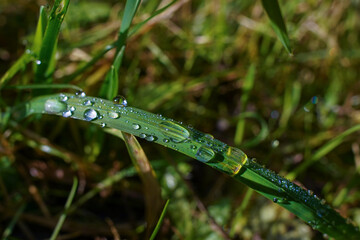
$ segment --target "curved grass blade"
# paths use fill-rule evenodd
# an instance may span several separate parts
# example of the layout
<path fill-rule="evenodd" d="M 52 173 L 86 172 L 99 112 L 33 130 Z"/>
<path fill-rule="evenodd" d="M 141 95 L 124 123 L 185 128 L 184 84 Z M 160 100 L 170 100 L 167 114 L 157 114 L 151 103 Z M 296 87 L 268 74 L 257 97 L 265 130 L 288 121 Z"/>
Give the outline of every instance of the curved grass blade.
<path fill-rule="evenodd" d="M 262 0 L 262 5 L 266 12 L 269 17 L 271 24 L 276 34 L 288 53 L 292 55 L 292 49 L 291 51 L 290 41 L 287 32 L 284 20 L 283 19 L 279 5 L 277 0 Z"/>
<path fill-rule="evenodd" d="M 25 104 L 22 110 L 24 116 L 35 113 L 51 114 L 83 120 L 123 131 L 173 149 L 200 161 L 236 179 L 252 188 L 262 195 L 292 212 L 317 230 L 337 239 L 359 239 L 360 235 L 358 228 L 349 223 L 328 205 L 311 192 L 304 189 L 251 160 L 240 150 L 215 139 L 211 135 L 200 132 L 193 128 L 162 116 L 153 114 L 140 109 L 119 105 L 103 99 L 70 94 L 56 94 L 52 95 L 37 97 Z"/>
<path fill-rule="evenodd" d="M 70 0 L 56 0 L 50 13 L 47 26 L 45 31 L 44 36 L 39 54 L 39 57 L 37 61 L 37 65 L 35 75 L 35 82 L 40 83 L 46 82 L 50 83 L 53 81 L 48 77 L 50 68 L 55 64 L 52 62 L 54 58 L 56 49 L 57 41 L 60 30 L 61 25 L 66 14 L 69 3 Z"/>
<path fill-rule="evenodd" d="M 70 207 L 73 200 L 75 196 L 76 191 L 78 184 L 78 179 L 75 177 L 74 176 L 73 184 L 71 189 L 67 200 L 65 205 L 64 210 L 60 217 L 52 234 L 50 238 L 50 240 L 55 240 L 57 237 L 65 220 L 67 216 L 67 211 Z"/>

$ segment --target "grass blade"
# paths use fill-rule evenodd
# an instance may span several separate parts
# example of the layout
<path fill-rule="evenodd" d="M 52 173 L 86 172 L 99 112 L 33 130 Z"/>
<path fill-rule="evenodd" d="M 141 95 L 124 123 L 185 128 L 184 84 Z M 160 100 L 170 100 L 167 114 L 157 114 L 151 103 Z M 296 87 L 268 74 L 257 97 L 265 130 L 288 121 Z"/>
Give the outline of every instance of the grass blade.
<path fill-rule="evenodd" d="M 359 230 L 349 223 L 328 205 L 310 192 L 254 162 L 248 158 L 242 151 L 217 140 L 210 135 L 200 132 L 193 128 L 164 117 L 147 112 L 140 109 L 118 105 L 106 100 L 93 97 L 85 97 L 69 94 L 56 94 L 34 98 L 23 107 L 24 115 L 39 113 L 53 114 L 87 121 L 104 126 L 120 130 L 173 149 L 200 161 L 236 179 L 252 188 L 264 196 L 292 212 L 316 229 L 337 239 L 355 239 L 360 237 Z M 318 155 L 324 154 L 337 144 L 339 140 L 326 146 Z M 346 133 L 360 129 L 357 125 Z M 89 101 L 92 103 L 90 107 L 85 103 Z M 339 139 L 345 137 L 344 133 Z"/>
<path fill-rule="evenodd" d="M 291 46 L 290 45 L 290 41 L 287 32 L 284 20 L 283 19 L 281 12 L 280 7 L 277 0 L 261 0 L 262 4 L 267 14 L 270 19 L 271 24 L 276 34 L 288 53 L 292 54 Z"/>
<path fill-rule="evenodd" d="M 54 58 L 56 50 L 57 41 L 60 30 L 61 25 L 66 14 L 69 3 L 70 0 L 56 0 L 50 13 L 48 23 L 45 31 L 44 36 L 39 54 L 35 75 L 35 82 L 40 83 L 46 82 L 51 83 L 52 81 L 48 75 L 52 65 L 55 65 L 52 62 Z"/>
<path fill-rule="evenodd" d="M 29 50 L 27 51 L 17 60 L 3 76 L 0 80 L 0 90 L 5 86 L 7 82 L 15 76 L 15 74 L 19 72 L 24 70 L 27 64 L 33 60 L 33 57 Z"/>
<path fill-rule="evenodd" d="M 245 112 L 248 99 L 249 99 L 250 93 L 254 85 L 255 76 L 255 72 L 256 68 L 254 64 L 252 64 L 249 69 L 247 74 L 244 80 L 244 83 L 242 89 L 243 92 L 241 98 L 241 111 Z M 243 137 L 245 126 L 245 118 L 241 117 L 238 122 L 235 134 L 234 141 L 235 145 L 238 146 L 241 144 Z"/>
<path fill-rule="evenodd" d="M 332 139 L 316 151 L 311 157 L 311 158 L 303 163 L 291 173 L 287 176 L 289 179 L 293 179 L 308 168 L 310 166 L 323 157 L 342 143 L 344 142 L 345 138 L 351 134 L 360 130 L 360 124 L 359 124 L 348 129 L 339 135 Z"/>
<path fill-rule="evenodd" d="M 168 205 L 170 200 L 168 199 L 166 202 L 160 217 L 154 230 L 152 234 L 151 235 L 150 240 L 156 239 L 155 238 L 160 228 L 166 213 Z"/>
<path fill-rule="evenodd" d="M 5 229 L 2 235 L 2 238 L 0 239 L 4 240 L 8 238 L 11 234 L 15 225 L 18 221 L 21 215 L 25 209 L 26 205 L 27 204 L 22 204 L 18 210 L 16 212 L 14 216 L 7 227 Z"/>
<path fill-rule="evenodd" d="M 75 196 L 76 191 L 78 184 L 78 179 L 75 177 L 73 181 L 73 184 L 71 189 L 67 200 L 65 205 L 64 210 L 60 217 L 54 230 L 50 238 L 50 240 L 55 240 L 57 237 L 65 220 L 67 216 L 67 211 L 70 207 L 73 200 Z"/>
<path fill-rule="evenodd" d="M 159 184 L 156 178 L 155 173 L 142 148 L 133 134 L 123 133 L 125 143 L 132 161 L 140 176 L 144 185 L 144 190 L 146 210 L 147 228 L 147 236 L 148 236 L 156 223 L 163 201 L 161 197 L 161 189 Z"/>

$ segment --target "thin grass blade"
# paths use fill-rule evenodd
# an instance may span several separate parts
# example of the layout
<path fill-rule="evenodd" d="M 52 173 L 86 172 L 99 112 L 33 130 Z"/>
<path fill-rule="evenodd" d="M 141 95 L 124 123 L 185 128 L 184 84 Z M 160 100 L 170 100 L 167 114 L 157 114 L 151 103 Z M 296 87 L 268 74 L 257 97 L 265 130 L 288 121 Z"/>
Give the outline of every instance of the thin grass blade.
<path fill-rule="evenodd" d="M 249 68 L 248 72 L 244 80 L 244 83 L 242 89 L 242 93 L 240 101 L 241 101 L 241 111 L 244 112 L 246 111 L 246 106 L 250 95 L 250 91 L 251 91 L 254 85 L 255 75 L 255 71 L 256 67 L 253 63 Z M 245 126 L 245 118 L 241 117 L 238 122 L 235 134 L 234 141 L 235 145 L 238 146 L 240 145 L 243 139 L 244 132 Z"/>
<path fill-rule="evenodd" d="M 17 73 L 24 70 L 27 64 L 33 60 L 33 55 L 29 52 L 31 51 L 26 51 L 10 68 L 3 76 L 0 81 L 0 90 L 6 85 L 8 81 L 14 77 L 16 73 Z"/>
<path fill-rule="evenodd" d="M 290 42 L 286 28 L 286 26 L 281 13 L 280 7 L 277 0 L 261 0 L 262 4 L 270 20 L 272 26 L 276 34 L 288 53 L 292 55 L 292 50 L 290 44 Z"/>
<path fill-rule="evenodd" d="M 74 176 L 72 188 L 71 189 L 67 200 L 65 205 L 63 213 L 61 214 L 59 219 L 53 232 L 50 238 L 50 240 L 55 240 L 58 236 L 62 226 L 67 216 L 67 212 L 70 207 L 73 200 L 75 196 L 77 187 L 78 185 L 78 179 L 75 177 Z"/>
<path fill-rule="evenodd" d="M 159 219 L 153 232 L 150 237 L 150 240 L 156 239 L 155 238 L 157 234 L 160 229 L 162 223 L 166 213 L 168 205 L 170 201 L 169 198 L 166 202 L 162 212 Z"/>

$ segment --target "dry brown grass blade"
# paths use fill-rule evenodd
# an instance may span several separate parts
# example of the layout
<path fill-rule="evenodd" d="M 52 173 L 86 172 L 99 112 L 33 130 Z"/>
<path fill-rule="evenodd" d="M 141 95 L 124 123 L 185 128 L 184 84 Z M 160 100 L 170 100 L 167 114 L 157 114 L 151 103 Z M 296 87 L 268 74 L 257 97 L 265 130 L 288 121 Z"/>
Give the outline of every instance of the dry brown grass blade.
<path fill-rule="evenodd" d="M 161 196 L 161 189 L 159 184 L 156 178 L 156 175 L 145 153 L 137 140 L 134 135 L 128 134 L 123 132 L 124 139 L 129 153 L 133 163 L 143 183 L 144 187 L 147 226 L 146 235 L 149 236 L 156 225 L 159 216 L 160 216 L 164 202 Z"/>

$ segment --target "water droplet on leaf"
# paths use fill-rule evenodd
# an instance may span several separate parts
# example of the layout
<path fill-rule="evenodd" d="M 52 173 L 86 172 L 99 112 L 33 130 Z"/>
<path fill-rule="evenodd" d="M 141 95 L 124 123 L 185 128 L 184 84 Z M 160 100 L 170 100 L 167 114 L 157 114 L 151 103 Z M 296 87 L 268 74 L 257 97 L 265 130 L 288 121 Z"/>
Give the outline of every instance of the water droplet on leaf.
<path fill-rule="evenodd" d="M 126 107 L 127 105 L 128 104 L 126 99 L 124 99 L 126 98 L 120 95 L 117 95 L 117 96 L 113 98 L 113 101 L 114 103 L 123 107 Z"/>
<path fill-rule="evenodd" d="M 76 94 L 75 92 L 76 96 L 81 97 L 86 97 L 86 93 L 85 92 L 80 90 L 81 91 L 77 91 Z"/>
<path fill-rule="evenodd" d="M 110 118 L 115 119 L 119 118 L 120 117 L 120 113 L 114 112 L 108 112 L 107 114 Z"/>
<path fill-rule="evenodd" d="M 102 127 L 105 127 L 106 125 L 106 123 L 100 123 L 101 128 Z"/>
<path fill-rule="evenodd" d="M 69 117 L 73 115 L 73 112 L 69 110 L 65 111 L 62 113 L 63 118 L 64 117 Z"/>
<path fill-rule="evenodd" d="M 91 108 L 87 109 L 84 112 L 84 119 L 87 121 L 91 121 L 97 119 L 99 115 L 97 111 Z"/>
<path fill-rule="evenodd" d="M 56 99 L 48 99 L 45 103 L 45 104 L 44 108 L 47 113 L 57 113 L 64 112 L 67 108 L 67 104 Z"/>
<path fill-rule="evenodd" d="M 135 124 L 132 125 L 133 129 L 137 130 L 140 129 L 140 125 L 138 124 L 133 123 Z"/>
<path fill-rule="evenodd" d="M 180 143 L 184 141 L 189 138 L 190 134 L 187 129 L 186 129 L 180 125 L 171 121 L 164 121 L 159 124 L 160 129 L 162 133 L 172 141 L 176 143 Z"/>
<path fill-rule="evenodd" d="M 196 154 L 196 159 L 197 159 L 202 162 L 207 162 L 211 160 L 215 155 L 214 151 L 211 149 L 207 147 L 203 146 L 199 148 Z"/>
<path fill-rule="evenodd" d="M 95 103 L 89 100 L 85 100 L 87 101 L 84 101 L 83 105 L 86 106 L 91 106 Z"/>

